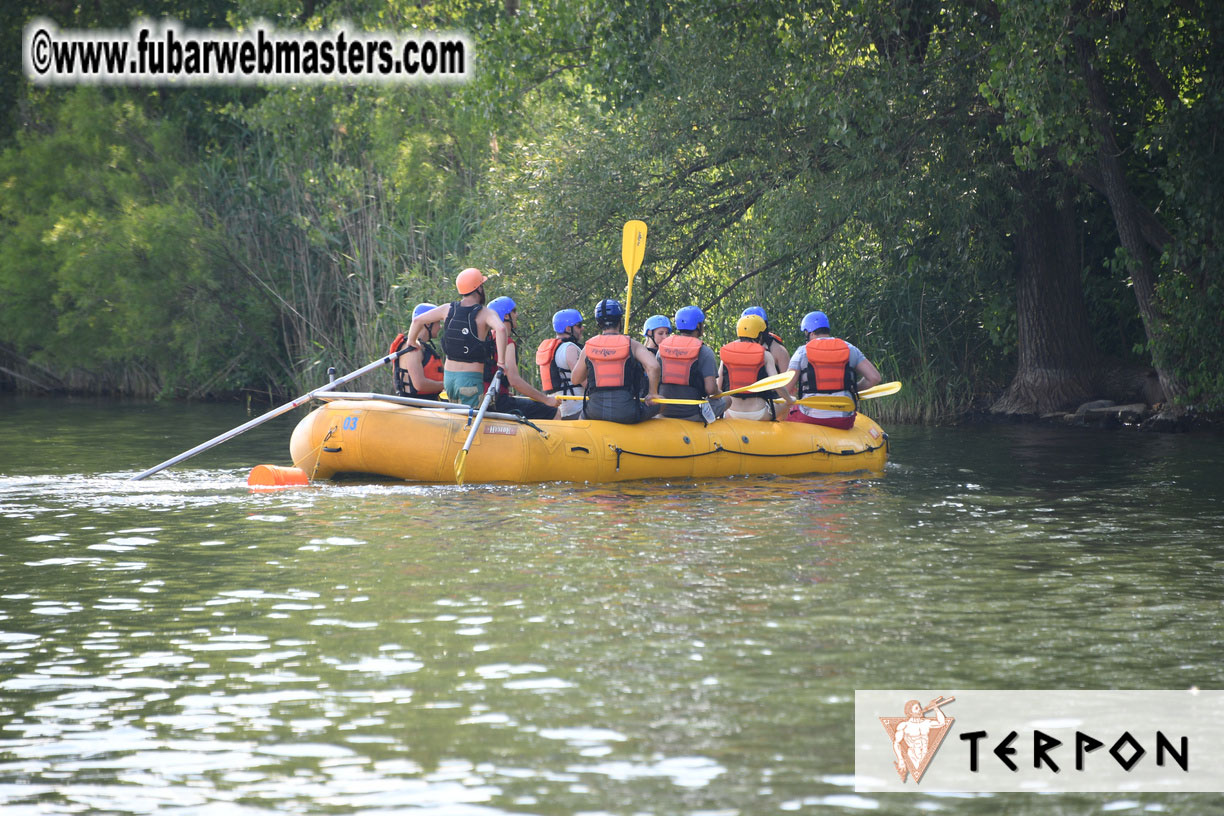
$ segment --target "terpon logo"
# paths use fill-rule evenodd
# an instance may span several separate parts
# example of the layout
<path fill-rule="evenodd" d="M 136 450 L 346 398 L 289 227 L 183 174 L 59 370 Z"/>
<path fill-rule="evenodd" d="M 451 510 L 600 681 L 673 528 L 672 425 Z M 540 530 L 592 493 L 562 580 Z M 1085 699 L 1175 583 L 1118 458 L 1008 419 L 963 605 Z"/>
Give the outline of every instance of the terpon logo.
<path fill-rule="evenodd" d="M 952 702 L 956 699 L 942 695 L 923 706 L 918 700 L 912 699 L 906 702 L 903 709 L 905 717 L 878 717 L 893 746 L 895 768 L 903 784 L 911 774 L 916 785 L 919 781 L 937 751 L 955 720 L 945 715 L 940 708 Z M 936 712 L 932 718 L 925 715 L 930 711 Z"/>
<path fill-rule="evenodd" d="M 863 793 L 1103 792 L 1224 793 L 1224 738 L 1224 690 L 1182 690 L 856 690 L 854 709 L 855 792 Z M 946 707 L 955 700 L 955 721 Z"/>

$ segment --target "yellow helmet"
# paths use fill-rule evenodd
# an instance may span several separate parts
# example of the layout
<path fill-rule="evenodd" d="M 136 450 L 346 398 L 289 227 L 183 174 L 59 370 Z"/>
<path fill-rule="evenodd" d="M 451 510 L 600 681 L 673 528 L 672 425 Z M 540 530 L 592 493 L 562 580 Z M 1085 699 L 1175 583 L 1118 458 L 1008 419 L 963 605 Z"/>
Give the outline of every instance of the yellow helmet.
<path fill-rule="evenodd" d="M 766 323 L 760 316 L 753 314 L 741 316 L 736 325 L 736 331 L 737 337 L 752 340 L 757 340 L 767 327 Z"/>

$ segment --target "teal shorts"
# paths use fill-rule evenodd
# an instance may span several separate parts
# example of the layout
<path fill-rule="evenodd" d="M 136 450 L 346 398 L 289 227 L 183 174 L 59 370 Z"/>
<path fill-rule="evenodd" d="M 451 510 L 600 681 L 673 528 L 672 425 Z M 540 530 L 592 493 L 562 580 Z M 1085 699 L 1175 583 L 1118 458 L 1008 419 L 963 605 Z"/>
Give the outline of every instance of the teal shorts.
<path fill-rule="evenodd" d="M 444 388 L 451 402 L 462 403 L 478 409 L 484 394 L 483 372 L 460 372 L 444 371 Z"/>

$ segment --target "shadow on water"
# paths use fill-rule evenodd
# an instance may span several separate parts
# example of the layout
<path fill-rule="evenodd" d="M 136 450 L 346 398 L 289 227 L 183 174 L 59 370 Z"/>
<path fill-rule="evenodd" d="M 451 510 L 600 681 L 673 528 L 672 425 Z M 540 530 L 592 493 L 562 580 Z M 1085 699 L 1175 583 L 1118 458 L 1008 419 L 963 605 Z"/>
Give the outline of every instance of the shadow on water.
<path fill-rule="evenodd" d="M 1036 428 L 896 428 L 886 474 L 591 485 L 420 486 L 397 483 L 345 483 L 254 493 L 243 482 L 251 464 L 286 460 L 288 417 L 139 484 L 125 478 L 247 419 L 233 406 L 141 406 L 24 400 L 5 413 L 11 443 L 0 455 L 0 667 L 0 806 L 11 813 L 377 813 L 772 812 L 1193 813 L 1219 811 L 1224 801 L 1213 796 L 864 796 L 853 793 L 852 708 L 855 688 L 1220 688 L 1224 589 L 1224 474 L 1212 439 L 1070 432 Z"/>

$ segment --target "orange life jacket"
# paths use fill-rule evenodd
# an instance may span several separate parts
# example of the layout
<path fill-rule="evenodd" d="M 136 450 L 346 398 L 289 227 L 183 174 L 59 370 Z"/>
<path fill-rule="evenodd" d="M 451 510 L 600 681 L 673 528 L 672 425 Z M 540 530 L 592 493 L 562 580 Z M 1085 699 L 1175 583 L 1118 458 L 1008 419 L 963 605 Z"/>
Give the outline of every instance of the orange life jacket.
<path fill-rule="evenodd" d="M 556 354 L 559 347 L 566 342 L 576 342 L 572 335 L 544 339 L 536 350 L 535 361 L 540 371 L 543 392 L 551 394 L 558 392 L 566 394 L 573 394 L 574 390 L 570 377 L 571 373 L 569 369 L 562 368 L 556 362 Z"/>
<path fill-rule="evenodd" d="M 721 346 L 719 356 L 724 368 L 722 387 L 724 391 L 749 385 L 767 376 L 765 347 L 759 343 L 745 340 L 738 340 Z"/>
<path fill-rule="evenodd" d="M 820 337 L 809 340 L 805 346 L 809 364 L 801 377 L 800 394 L 823 393 L 831 393 L 847 391 L 854 395 L 856 391 L 856 381 L 848 363 L 849 357 L 849 347 L 844 340 L 832 337 Z"/>
<path fill-rule="evenodd" d="M 699 354 L 703 344 L 699 338 L 680 334 L 671 334 L 660 344 L 658 354 L 661 365 L 661 384 L 668 385 L 686 386 L 696 388 L 704 395 L 704 382 L 697 365 Z"/>
<path fill-rule="evenodd" d="M 587 384 L 586 392 L 590 393 L 600 390 L 624 389 L 631 390 L 636 394 L 636 371 L 637 361 L 633 359 L 629 336 L 621 334 L 606 335 L 600 334 L 586 341 L 584 348 L 591 375 Z"/>
<path fill-rule="evenodd" d="M 400 356 L 396 355 L 393 364 L 393 380 L 396 395 L 418 397 L 428 399 L 438 399 L 437 393 L 422 394 L 414 386 L 405 368 L 400 365 Z M 422 366 L 425 379 L 440 382 L 444 381 L 443 359 L 431 343 L 425 341 L 420 349 L 422 353 Z M 404 347 L 406 340 L 404 333 L 399 333 L 390 346 L 389 353 L 393 354 Z M 407 349 L 402 353 L 414 353 L 415 349 Z"/>

